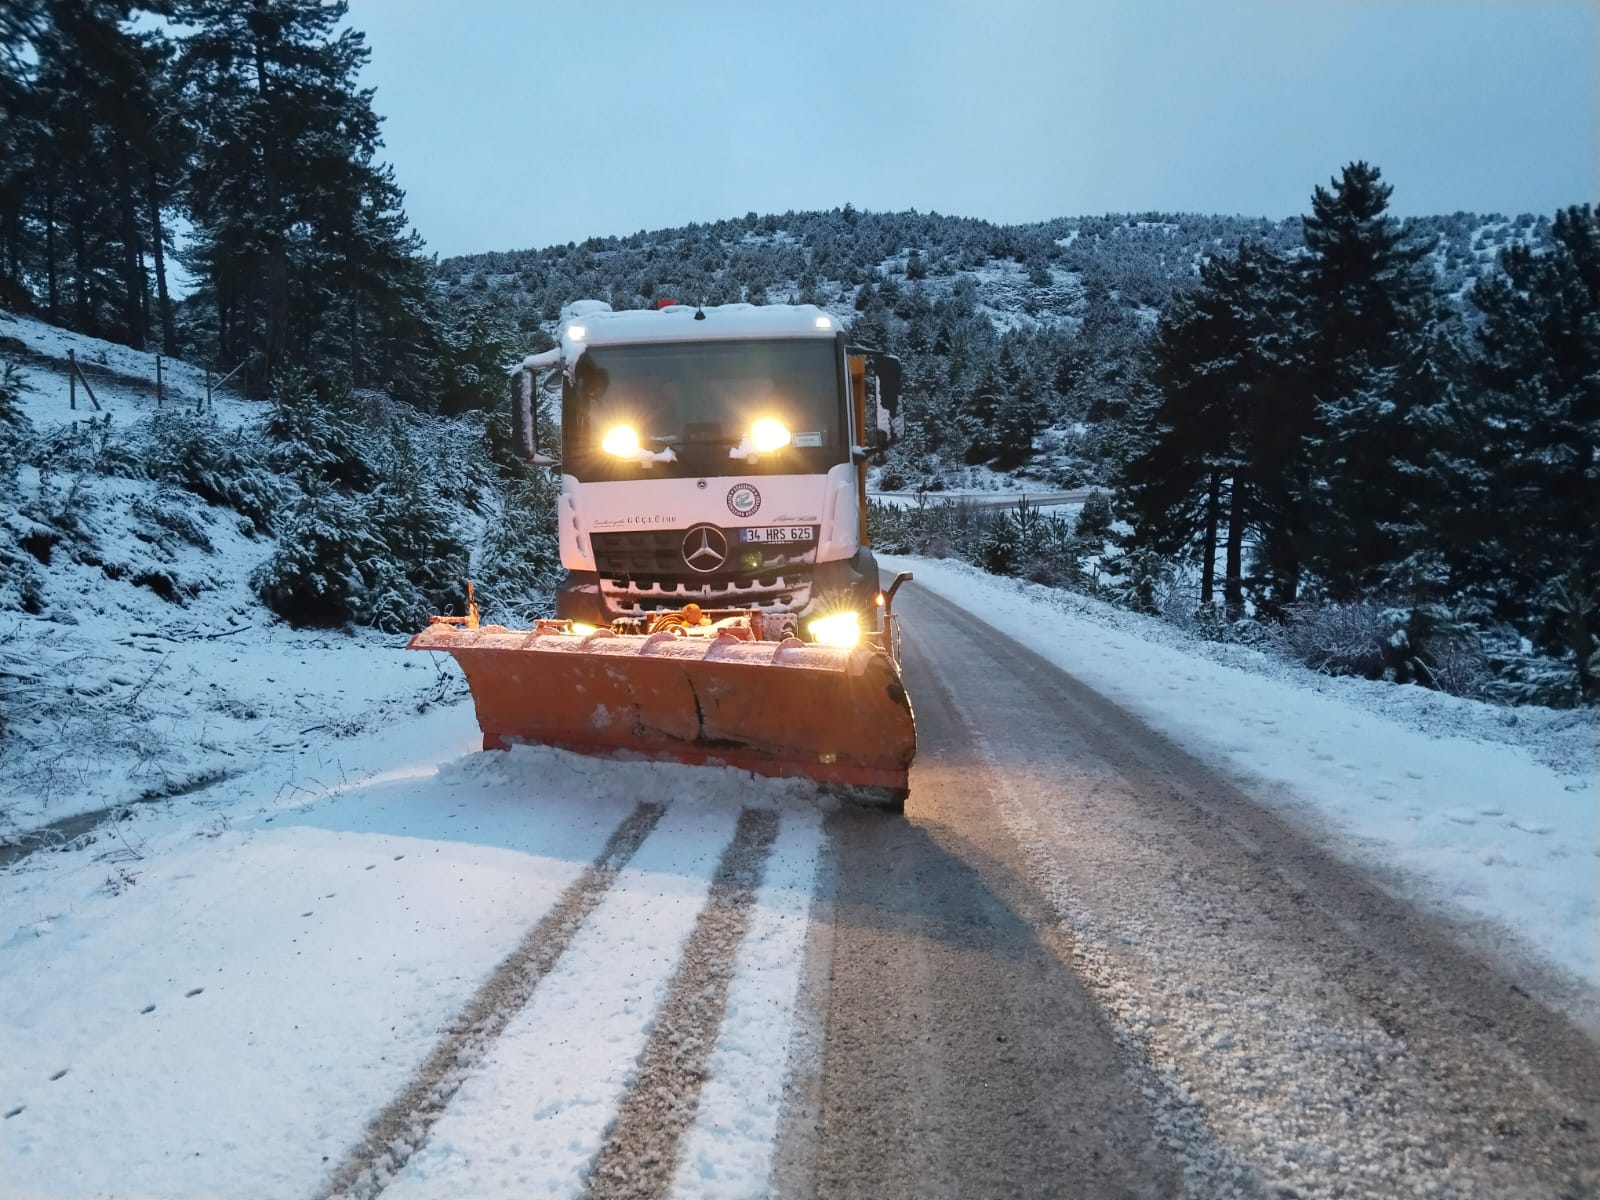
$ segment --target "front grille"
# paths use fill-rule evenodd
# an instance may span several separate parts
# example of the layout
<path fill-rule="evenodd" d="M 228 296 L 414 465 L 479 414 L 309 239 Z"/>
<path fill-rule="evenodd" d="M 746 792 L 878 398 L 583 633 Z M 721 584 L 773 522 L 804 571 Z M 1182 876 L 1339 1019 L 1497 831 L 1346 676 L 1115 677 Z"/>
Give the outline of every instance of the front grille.
<path fill-rule="evenodd" d="M 736 530 L 724 530 L 730 552 L 724 569 L 707 574 L 690 569 L 683 556 L 684 531 L 651 530 L 590 535 L 602 597 L 614 614 L 621 615 L 681 607 L 690 602 L 717 608 L 744 607 L 777 612 L 798 611 L 809 602 L 817 541 L 788 545 L 740 545 Z"/>
<path fill-rule="evenodd" d="M 684 530 L 651 530 L 619 533 L 594 533 L 591 538 L 597 570 L 603 577 L 626 578 L 638 576 L 682 578 L 686 580 L 704 580 L 705 576 L 689 568 L 683 556 Z M 768 545 L 744 545 L 738 542 L 738 529 L 722 530 L 729 549 L 728 569 L 717 576 L 755 577 L 815 562 L 816 540 L 804 543 Z"/>
<path fill-rule="evenodd" d="M 682 555 L 683 531 L 653 530 L 640 532 L 592 534 L 591 538 L 597 569 L 602 576 L 627 577 L 637 574 L 649 575 L 685 571 L 685 564 Z"/>
<path fill-rule="evenodd" d="M 755 609 L 775 613 L 798 612 L 810 602 L 811 580 L 782 577 L 769 581 L 680 581 L 644 580 L 616 581 L 601 576 L 600 584 L 601 599 L 612 616 L 633 616 L 660 610 L 676 610 L 690 603 L 709 609 Z"/>

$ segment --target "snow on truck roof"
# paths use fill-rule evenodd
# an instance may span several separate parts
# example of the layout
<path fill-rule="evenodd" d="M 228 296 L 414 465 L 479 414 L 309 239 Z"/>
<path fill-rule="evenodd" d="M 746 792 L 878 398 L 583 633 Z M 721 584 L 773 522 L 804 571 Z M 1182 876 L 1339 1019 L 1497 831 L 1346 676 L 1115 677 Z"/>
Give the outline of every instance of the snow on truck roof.
<path fill-rule="evenodd" d="M 521 366 L 532 368 L 553 366 L 565 360 L 569 370 L 586 346 L 701 340 L 708 341 L 765 338 L 808 338 L 831 339 L 849 326 L 845 320 L 814 305 L 754 305 L 745 303 L 705 306 L 674 304 L 658 310 L 613 310 L 604 301 L 576 301 L 562 309 L 558 348 L 528 357 Z"/>
<path fill-rule="evenodd" d="M 756 305 L 740 303 L 698 308 L 680 303 L 657 310 L 610 311 L 572 305 L 564 313 L 560 339 L 599 345 L 634 342 L 771 337 L 819 337 L 832 339 L 844 325 L 841 320 L 814 305 Z"/>

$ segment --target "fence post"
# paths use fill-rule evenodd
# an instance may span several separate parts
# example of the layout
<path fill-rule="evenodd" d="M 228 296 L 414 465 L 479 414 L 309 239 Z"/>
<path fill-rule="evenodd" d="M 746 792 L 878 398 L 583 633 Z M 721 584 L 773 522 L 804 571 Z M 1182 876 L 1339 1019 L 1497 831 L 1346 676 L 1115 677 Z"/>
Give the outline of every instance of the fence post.
<path fill-rule="evenodd" d="M 245 366 L 248 359 L 244 359 L 235 368 L 215 381 L 215 389 L 219 389 L 237 374 Z M 214 403 L 213 388 L 210 377 L 210 372 L 208 367 L 207 404 L 214 409 Z"/>
<path fill-rule="evenodd" d="M 72 410 L 76 411 L 76 389 L 77 373 L 75 355 L 75 351 L 69 349 L 68 355 L 69 359 L 69 406 Z"/>
<path fill-rule="evenodd" d="M 212 397 L 212 370 L 207 366 L 206 375 L 206 398 L 204 404 L 196 409 L 199 411 L 204 411 L 204 405 L 210 405 Z"/>
<path fill-rule="evenodd" d="M 93 406 L 96 411 L 103 411 L 102 407 L 98 402 L 88 381 L 77 361 L 74 350 L 69 349 L 69 357 L 70 371 L 81 382 Z M 70 396 L 71 405 L 75 410 L 75 386 L 73 386 Z"/>
<path fill-rule="evenodd" d="M 156 396 L 158 407 L 162 406 L 164 398 L 163 383 L 162 360 L 162 356 L 158 353 L 155 358 L 156 372 Z"/>

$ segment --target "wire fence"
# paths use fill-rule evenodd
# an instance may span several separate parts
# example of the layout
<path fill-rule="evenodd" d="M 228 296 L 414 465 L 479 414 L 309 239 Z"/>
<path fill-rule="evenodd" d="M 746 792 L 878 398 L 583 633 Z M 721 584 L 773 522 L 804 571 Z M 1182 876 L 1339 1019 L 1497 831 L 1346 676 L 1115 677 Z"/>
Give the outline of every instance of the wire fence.
<path fill-rule="evenodd" d="M 105 411 L 74 349 L 67 349 L 69 391 L 69 408 L 75 412 L 78 408 L 78 395 L 80 388 L 95 412 Z M 216 393 L 236 377 L 246 364 L 246 360 L 242 360 L 230 370 L 220 376 L 210 366 L 204 370 L 204 393 L 195 395 L 192 405 L 195 412 L 200 413 L 214 407 Z M 158 408 L 164 407 L 169 399 L 186 404 L 191 402 L 186 398 L 169 397 L 167 361 L 166 356 L 158 354 L 154 356 L 154 396 Z M 136 378 L 110 368 L 102 369 L 113 378 L 133 382 Z"/>

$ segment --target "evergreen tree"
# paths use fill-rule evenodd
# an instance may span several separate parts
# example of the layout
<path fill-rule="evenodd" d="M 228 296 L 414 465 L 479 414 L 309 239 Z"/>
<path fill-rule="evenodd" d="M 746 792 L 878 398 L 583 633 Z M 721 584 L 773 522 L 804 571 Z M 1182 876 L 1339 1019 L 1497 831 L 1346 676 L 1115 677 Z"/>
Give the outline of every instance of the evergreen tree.
<path fill-rule="evenodd" d="M 16 0 L 0 8 L 0 307 L 26 309 L 32 306 L 25 270 L 31 247 L 27 227 L 29 199 L 33 193 L 38 138 L 33 133 L 34 112 L 32 82 L 37 64 L 36 45 L 45 27 L 43 0 Z"/>
<path fill-rule="evenodd" d="M 524 347 L 513 331 L 505 304 L 493 296 L 484 299 L 467 301 L 438 316 L 430 323 L 433 330 L 432 359 L 437 378 L 434 399 L 440 411 L 447 414 L 496 407 L 505 396 L 508 365 L 534 347 Z"/>
<path fill-rule="evenodd" d="M 1308 381 L 1317 407 L 1311 435 L 1312 483 L 1305 498 L 1307 559 L 1335 598 L 1347 600 L 1378 581 L 1403 552 L 1389 527 L 1401 463 L 1415 463 L 1425 451 L 1397 403 L 1396 378 L 1431 322 L 1429 283 L 1418 266 L 1428 247 L 1404 240 L 1397 221 L 1386 215 L 1391 186 L 1382 183 L 1379 169 L 1358 161 L 1345 168 L 1330 190 L 1318 187 L 1304 229 L 1307 254 L 1300 260 Z"/>
<path fill-rule="evenodd" d="M 196 30 L 183 40 L 182 76 L 195 113 L 197 140 L 187 185 L 196 237 L 187 263 L 202 281 L 198 296 L 213 309 L 218 351 L 226 361 L 247 359 L 248 391 L 264 396 L 272 379 L 289 364 L 338 360 L 354 383 L 385 382 L 424 332 L 427 310 L 416 240 L 408 233 L 392 171 L 375 162 L 380 143 L 371 90 L 358 88 L 355 77 L 370 55 L 360 32 L 339 29 L 346 5 L 315 0 L 181 0 L 177 16 Z"/>
<path fill-rule="evenodd" d="M 23 458 L 22 450 L 32 433 L 31 423 L 21 406 L 21 396 L 29 389 L 15 365 L 8 360 L 0 360 L 0 497 L 9 503 L 16 501 L 14 495 L 16 471 Z"/>
<path fill-rule="evenodd" d="M 429 614 L 464 607 L 465 595 L 461 582 L 467 575 L 468 549 L 457 527 L 456 515 L 440 490 L 454 482 L 439 471 L 426 469 L 404 427 L 397 423 L 390 429 L 390 444 L 382 482 L 364 507 L 366 524 L 382 548 L 363 568 L 367 582 L 359 601 L 357 620 L 391 631 L 413 628 Z"/>
<path fill-rule="evenodd" d="M 9 304 L 40 309 L 50 319 L 142 348 L 150 322 L 148 253 L 154 248 L 160 213 L 150 211 L 152 174 L 172 157 L 165 140 L 171 131 L 160 86 L 168 44 L 156 33 L 134 31 L 131 18 L 138 10 L 163 11 L 158 0 L 38 0 L 22 5 L 0 25 L 0 108 L 7 117 L 0 135 L 0 286 Z"/>
<path fill-rule="evenodd" d="M 302 369 L 286 369 L 280 376 L 274 391 L 274 406 L 264 428 L 273 445 L 267 457 L 275 469 L 294 478 L 309 495 L 330 487 L 344 494 L 368 492 L 381 477 L 370 435 L 355 419 L 353 401 L 348 388 L 313 378 Z"/>
<path fill-rule="evenodd" d="M 1135 526 L 1130 545 L 1166 556 L 1197 556 L 1201 567 L 1201 604 L 1213 602 L 1218 551 L 1223 550 L 1226 607 L 1236 616 L 1242 611 L 1244 538 L 1254 530 L 1274 576 L 1259 598 L 1292 596 L 1295 584 L 1296 455 L 1306 413 L 1292 385 L 1294 363 L 1284 348 L 1292 343 L 1293 317 L 1284 261 L 1266 248 L 1243 243 L 1235 256 L 1213 258 L 1201 267 L 1201 287 L 1173 304 L 1159 322 L 1153 352 L 1155 381 L 1161 395 L 1152 417 L 1156 434 L 1128 464 L 1123 474 L 1123 506 Z"/>
<path fill-rule="evenodd" d="M 976 465 L 989 461 L 1000 450 L 996 439 L 998 413 L 1005 398 L 1005 387 L 996 361 L 990 360 L 980 365 L 971 389 L 952 389 L 951 397 L 958 410 L 956 423 L 966 447 L 964 458 L 969 465 Z"/>
<path fill-rule="evenodd" d="M 1468 353 L 1456 329 L 1442 324 L 1415 341 L 1409 354 L 1393 373 L 1393 392 L 1396 420 L 1403 428 L 1402 444 L 1417 451 L 1409 458 L 1397 457 L 1391 462 L 1393 506 L 1384 530 L 1394 546 L 1394 559 L 1383 582 L 1388 590 L 1423 603 L 1440 602 L 1459 593 L 1465 581 L 1462 565 L 1480 551 L 1480 516 L 1493 505 L 1492 479 L 1483 452 L 1492 439 L 1483 408 L 1471 385 Z"/>
<path fill-rule="evenodd" d="M 1600 223 L 1590 205 L 1558 212 L 1552 228 L 1554 243 L 1546 253 L 1515 245 L 1502 253 L 1500 274 L 1481 280 L 1472 297 L 1485 316 L 1478 333 L 1480 347 L 1479 376 L 1486 406 L 1484 455 L 1493 481 L 1489 503 L 1480 510 L 1479 553 L 1467 557 L 1466 573 L 1500 617 L 1511 621 L 1545 651 L 1569 658 L 1584 695 L 1600 695 L 1600 526 Z"/>
<path fill-rule="evenodd" d="M 562 574 L 559 547 L 555 532 L 559 485 L 555 476 L 545 471 L 516 475 L 505 484 L 496 515 L 486 524 L 482 554 L 474 569 L 478 584 L 479 600 L 485 619 L 518 628 L 548 614 Z"/>
<path fill-rule="evenodd" d="M 1043 388 L 1030 367 L 1034 356 L 1032 349 L 1023 345 L 1022 339 L 1013 335 L 1003 339 L 996 370 L 1001 392 L 993 417 L 992 443 L 994 447 L 993 464 L 999 470 L 1012 470 L 1026 461 L 1033 454 L 1034 440 L 1045 423 Z"/>

